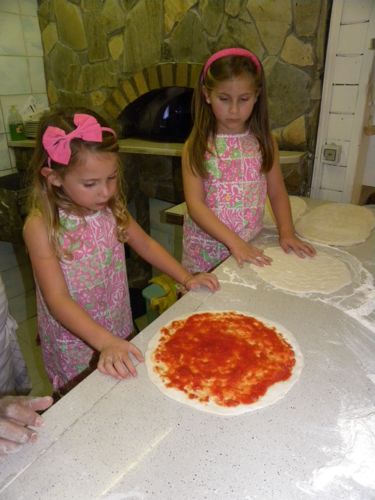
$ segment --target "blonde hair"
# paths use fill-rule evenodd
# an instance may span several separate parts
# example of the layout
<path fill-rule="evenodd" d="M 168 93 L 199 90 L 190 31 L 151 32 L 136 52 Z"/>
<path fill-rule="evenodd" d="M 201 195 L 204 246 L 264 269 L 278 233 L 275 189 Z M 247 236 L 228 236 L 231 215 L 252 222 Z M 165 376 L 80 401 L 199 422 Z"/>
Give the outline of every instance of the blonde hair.
<path fill-rule="evenodd" d="M 207 173 L 204 164 L 204 157 L 207 150 L 214 155 L 211 144 L 214 144 L 214 139 L 217 133 L 217 121 L 210 105 L 206 101 L 203 91 L 204 86 L 209 94 L 219 83 L 247 73 L 253 80 L 257 96 L 252 113 L 248 120 L 249 129 L 258 140 L 262 156 L 262 171 L 267 172 L 272 168 L 274 157 L 274 147 L 269 122 L 267 104 L 266 85 L 263 68 L 259 60 L 260 71 L 249 57 L 234 55 L 229 55 L 216 60 L 208 67 L 206 73 L 203 67 L 193 95 L 192 110 L 194 124 L 187 141 L 187 153 L 192 172 L 202 177 L 206 177 Z"/>
<path fill-rule="evenodd" d="M 61 229 L 59 209 L 84 216 L 83 209 L 75 204 L 65 193 L 61 187 L 52 185 L 42 173 L 42 167 L 50 166 L 63 179 L 67 172 L 78 163 L 85 152 L 96 153 L 118 153 L 119 148 L 117 138 L 109 132 L 103 131 L 102 142 L 91 142 L 76 138 L 70 142 L 71 156 L 68 165 L 62 165 L 50 159 L 42 144 L 43 135 L 48 126 L 55 126 L 69 133 L 76 128 L 73 119 L 76 113 L 85 113 L 94 116 L 102 127 L 109 127 L 102 118 L 92 111 L 80 108 L 72 110 L 59 110 L 44 114 L 40 122 L 35 149 L 30 164 L 32 176 L 28 199 L 28 209 L 30 215 L 38 213 L 42 216 L 46 225 L 49 240 L 59 257 L 62 256 L 59 240 Z M 127 229 L 129 222 L 129 213 L 126 207 L 126 200 L 124 192 L 124 181 L 120 168 L 121 164 L 118 156 L 117 190 L 114 197 L 109 201 L 108 206 L 112 212 L 116 222 L 117 239 L 124 243 L 127 239 Z"/>

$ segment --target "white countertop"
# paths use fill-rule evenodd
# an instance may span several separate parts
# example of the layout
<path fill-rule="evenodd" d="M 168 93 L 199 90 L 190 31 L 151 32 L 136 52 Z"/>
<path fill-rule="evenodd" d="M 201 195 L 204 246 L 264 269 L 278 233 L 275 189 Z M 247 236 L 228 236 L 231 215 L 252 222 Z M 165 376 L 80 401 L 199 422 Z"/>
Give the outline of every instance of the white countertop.
<path fill-rule="evenodd" d="M 36 444 L 25 446 L 24 450 L 1 464 L 0 499 L 158 499 L 220 499 L 282 500 L 299 499 L 375 499 L 375 292 L 373 278 L 375 271 L 375 230 L 366 243 L 343 249 L 324 248 L 345 261 L 353 274 L 353 283 L 327 298 L 319 294 L 295 295 L 278 290 L 262 282 L 248 264 L 240 271 L 231 257 L 216 270 L 223 289 L 214 294 L 204 291 L 188 293 L 136 337 L 134 343 L 144 351 L 150 339 L 160 327 L 172 319 L 194 311 L 235 309 L 278 322 L 295 335 L 304 357 L 304 367 L 300 378 L 283 399 L 266 408 L 234 417 L 224 417 L 199 411 L 167 398 L 149 381 L 145 365 L 138 365 L 138 378 L 120 382 L 95 372 L 44 414 L 46 423 Z M 277 242 L 275 232 L 266 231 L 258 240 L 259 246 Z"/>

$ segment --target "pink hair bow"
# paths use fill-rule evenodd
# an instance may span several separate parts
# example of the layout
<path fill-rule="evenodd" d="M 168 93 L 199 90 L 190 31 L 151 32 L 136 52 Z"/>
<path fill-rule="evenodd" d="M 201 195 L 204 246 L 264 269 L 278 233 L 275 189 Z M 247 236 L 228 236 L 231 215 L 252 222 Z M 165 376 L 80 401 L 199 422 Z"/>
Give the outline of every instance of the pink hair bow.
<path fill-rule="evenodd" d="M 98 122 L 95 117 L 87 114 L 80 114 L 78 113 L 74 115 L 73 121 L 77 128 L 69 133 L 67 133 L 59 127 L 48 126 L 42 137 L 43 146 L 49 156 L 48 163 L 52 160 L 63 165 L 68 165 L 71 157 L 71 153 L 70 144 L 71 140 L 76 138 L 91 142 L 102 142 L 102 135 L 103 131 L 107 131 L 111 133 L 116 137 L 115 132 L 110 128 L 101 126 Z"/>

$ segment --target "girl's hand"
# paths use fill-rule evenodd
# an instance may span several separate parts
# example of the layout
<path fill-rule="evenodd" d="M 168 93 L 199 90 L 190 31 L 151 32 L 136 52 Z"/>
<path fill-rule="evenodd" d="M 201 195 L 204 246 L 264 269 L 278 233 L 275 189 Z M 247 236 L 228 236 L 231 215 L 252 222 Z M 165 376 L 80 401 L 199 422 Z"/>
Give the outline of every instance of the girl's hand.
<path fill-rule="evenodd" d="M 285 252 L 288 253 L 292 250 L 298 257 L 304 258 L 306 255 L 311 257 L 315 255 L 316 251 L 313 246 L 301 240 L 297 236 L 294 235 L 286 237 L 280 237 L 279 239 L 280 245 Z"/>
<path fill-rule="evenodd" d="M 249 262 L 255 265 L 262 267 L 266 265 L 271 265 L 272 259 L 264 254 L 263 251 L 252 245 L 242 240 L 241 240 L 234 246 L 230 249 L 233 256 L 241 268 L 245 262 Z"/>
<path fill-rule="evenodd" d="M 196 273 L 198 274 L 192 275 L 184 280 L 183 285 L 187 290 L 194 290 L 199 288 L 202 286 L 206 287 L 213 292 L 217 291 L 220 287 L 217 277 L 213 274 L 209 273 Z"/>
<path fill-rule="evenodd" d="M 97 367 L 100 372 L 111 376 L 117 379 L 121 379 L 131 377 L 135 377 L 137 373 L 129 354 L 133 354 L 136 359 L 140 362 L 144 361 L 143 355 L 138 348 L 131 343 L 118 337 L 114 337 L 109 344 L 105 345 L 101 351 Z"/>

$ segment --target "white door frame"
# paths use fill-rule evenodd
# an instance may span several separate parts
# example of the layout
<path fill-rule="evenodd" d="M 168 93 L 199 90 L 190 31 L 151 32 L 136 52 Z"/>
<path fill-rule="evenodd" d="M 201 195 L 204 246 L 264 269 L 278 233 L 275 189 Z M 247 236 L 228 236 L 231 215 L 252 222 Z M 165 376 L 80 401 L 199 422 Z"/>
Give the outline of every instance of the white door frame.
<path fill-rule="evenodd" d="M 336 195 L 341 197 L 340 201 L 357 203 L 359 199 L 362 183 L 364 169 L 363 152 L 365 145 L 363 129 L 366 116 L 366 108 L 368 97 L 368 88 L 375 51 L 370 49 L 371 39 L 375 37 L 375 2 L 371 0 L 361 0 L 370 2 L 371 7 L 371 16 L 369 22 L 363 50 L 358 89 L 358 95 L 351 134 L 349 151 L 346 168 L 345 184 Z M 341 27 L 341 22 L 345 3 L 354 0 L 333 0 L 325 64 L 323 88 L 314 163 L 311 191 L 311 198 L 326 198 L 326 191 L 322 185 L 324 166 L 322 159 L 322 148 L 332 140 L 328 135 L 328 125 L 331 106 L 335 67 Z"/>

